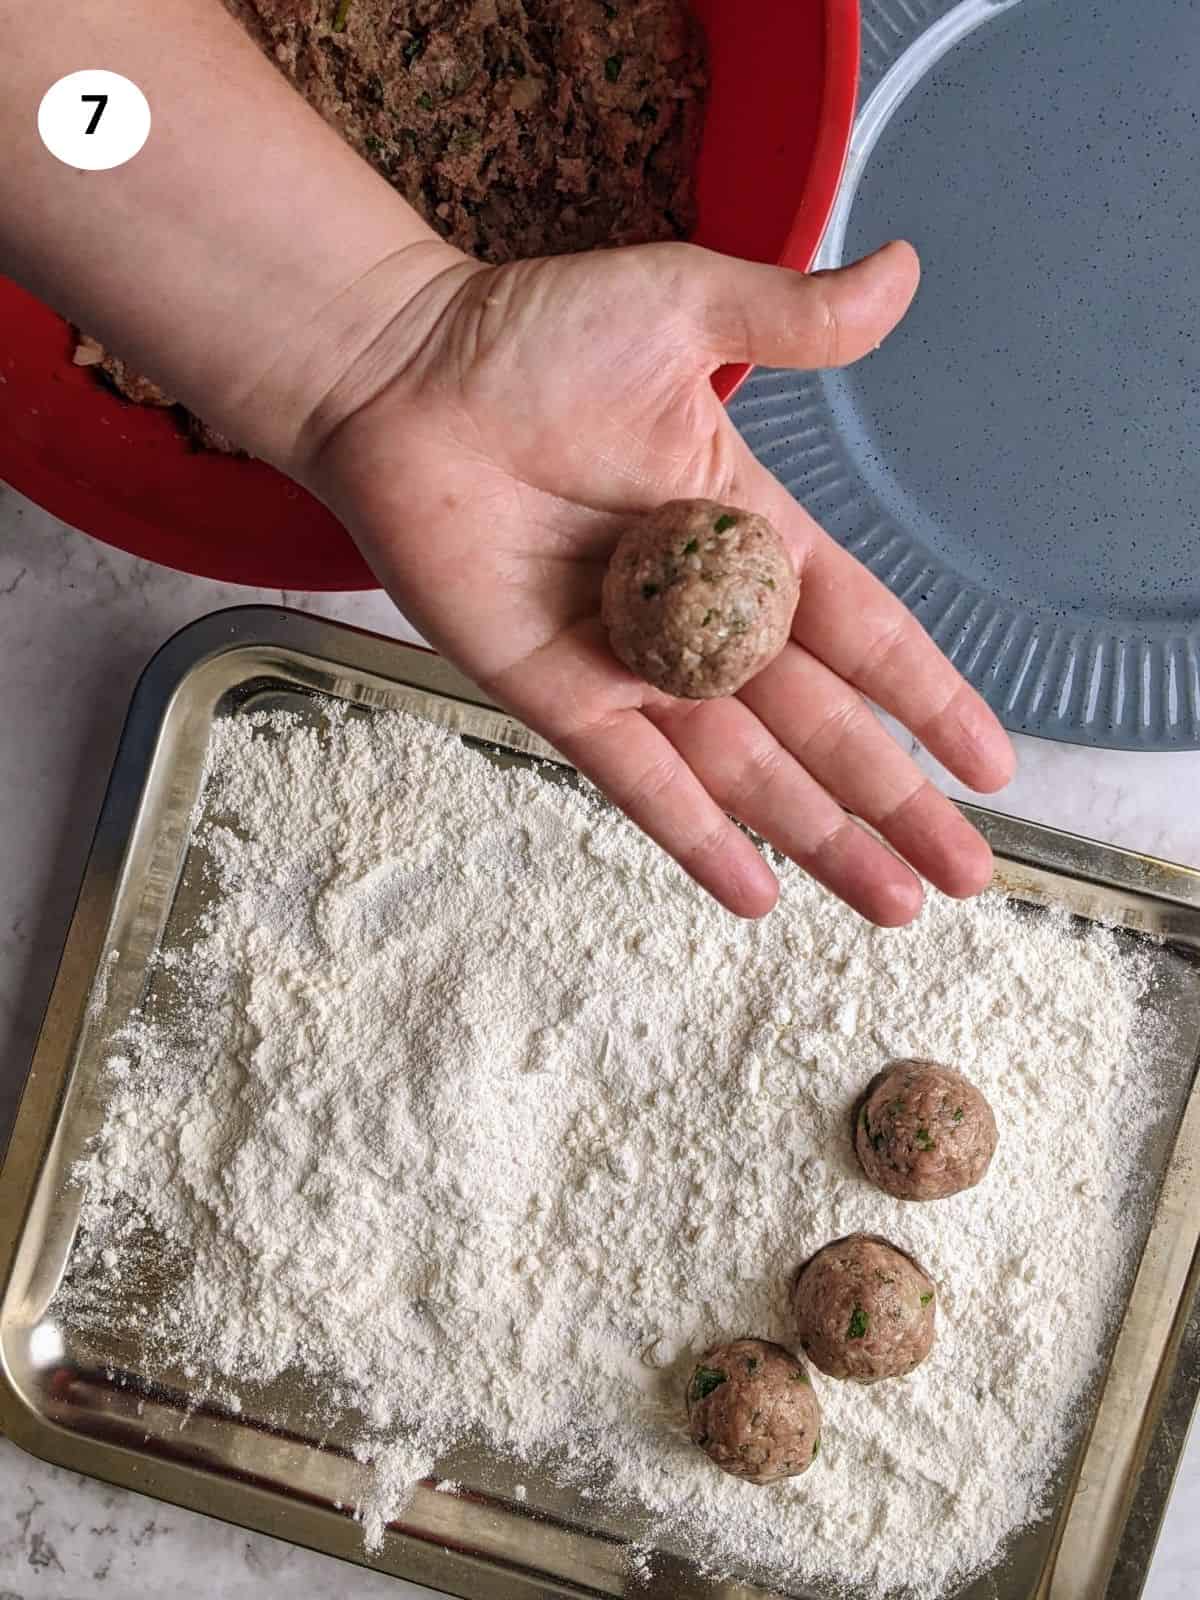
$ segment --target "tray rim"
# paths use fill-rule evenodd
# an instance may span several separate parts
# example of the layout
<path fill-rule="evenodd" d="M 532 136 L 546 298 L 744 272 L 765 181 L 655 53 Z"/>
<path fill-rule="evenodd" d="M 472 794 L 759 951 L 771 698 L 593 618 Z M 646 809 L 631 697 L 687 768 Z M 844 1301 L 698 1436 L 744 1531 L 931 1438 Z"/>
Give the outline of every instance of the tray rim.
<path fill-rule="evenodd" d="M 211 613 L 177 631 L 153 656 L 135 687 L 26 1084 L 0 1168 L 0 1309 L 6 1302 L 29 1213 L 56 1132 L 85 1008 L 105 942 L 110 913 L 120 894 L 127 843 L 143 802 L 157 745 L 178 695 L 196 671 L 230 653 L 277 649 L 403 686 L 418 661 L 424 690 L 486 710 L 498 710 L 492 700 L 431 650 L 281 607 L 251 605 Z M 148 1459 L 61 1426 L 34 1409 L 10 1372 L 0 1341 L 0 1433 L 44 1460 L 369 1567 L 353 1524 L 330 1513 L 317 1536 L 288 1526 L 299 1502 L 293 1496 L 156 1457 Z M 1156 909 L 1156 927 L 1200 956 L 1200 870 L 965 804 L 960 807 L 986 833 L 997 852 L 1001 887 L 1008 864 L 1020 870 L 1022 897 L 1037 900 L 1039 880 L 1072 879 L 1098 894 L 1097 915 L 1117 908 L 1117 896 L 1132 896 Z M 1142 1584 L 1107 1587 L 1112 1570 L 1139 1544 L 1144 1581 L 1170 1497 L 1153 1495 L 1143 1470 L 1152 1449 L 1173 1482 L 1200 1389 L 1200 1247 L 1191 1258 L 1168 1344 L 1153 1380 L 1153 1395 L 1119 1499 L 1104 1592 L 1112 1600 L 1135 1600 Z M 443 1582 L 466 1585 L 443 1592 L 484 1595 L 479 1569 L 498 1570 L 494 1562 L 439 1546 L 431 1574 L 428 1553 L 402 1574 L 435 1589 Z M 546 1574 L 508 1569 L 501 1594 L 544 1596 L 622 1591 L 561 1586 Z M 1048 1576 L 1036 1600 L 1084 1599 L 1085 1592 Z M 1134 1513 L 1149 1508 L 1148 1533 L 1134 1534 Z M 1056 1550 L 1071 1533 L 1071 1510 L 1061 1521 Z M 1193 1090 L 1189 1111 L 1200 1121 L 1200 1084 Z M 1140 917 L 1107 919 L 1145 932 Z M 550 748 L 529 734 L 532 745 L 561 761 Z M 394 1533 L 406 1545 L 421 1546 L 421 1539 Z"/>

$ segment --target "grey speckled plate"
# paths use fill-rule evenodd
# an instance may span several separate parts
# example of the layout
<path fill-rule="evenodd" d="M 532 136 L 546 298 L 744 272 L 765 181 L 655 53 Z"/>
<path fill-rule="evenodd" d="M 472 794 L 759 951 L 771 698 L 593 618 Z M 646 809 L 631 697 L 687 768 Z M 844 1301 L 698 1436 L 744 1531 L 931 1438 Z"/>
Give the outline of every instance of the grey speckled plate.
<path fill-rule="evenodd" d="M 732 407 L 749 443 L 812 513 L 905 601 L 1013 730 L 1100 746 L 1153 750 L 1200 748 L 1200 17 L 1194 0 L 962 0 L 869 0 L 864 7 L 864 97 L 841 196 L 819 262 L 829 266 L 901 235 L 921 250 L 925 277 L 910 317 L 878 353 L 843 374 L 799 375 L 759 371 Z"/>

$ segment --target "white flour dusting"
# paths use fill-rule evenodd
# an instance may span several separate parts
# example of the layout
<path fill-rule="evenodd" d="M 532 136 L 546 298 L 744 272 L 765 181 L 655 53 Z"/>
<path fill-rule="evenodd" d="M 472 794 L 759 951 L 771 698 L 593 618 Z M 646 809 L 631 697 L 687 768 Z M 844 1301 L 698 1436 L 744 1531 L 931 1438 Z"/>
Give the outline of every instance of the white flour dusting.
<path fill-rule="evenodd" d="M 446 733 L 399 713 L 363 720 L 334 717 L 324 733 L 277 717 L 232 718 L 216 730 L 202 832 L 220 893 L 192 951 L 164 957 L 187 998 L 184 1022 L 140 1021 L 121 1046 L 105 1126 L 81 1172 L 94 1290 L 119 1271 L 122 1233 L 149 1220 L 191 1263 L 149 1336 L 191 1364 L 199 1392 L 302 1370 L 372 1419 L 355 1453 L 375 1461 L 375 1491 L 364 1513 L 371 1542 L 404 1503 L 406 1484 L 474 1433 L 530 1464 L 553 1453 L 556 1474 L 649 1510 L 656 1525 L 714 1568 L 938 1594 L 951 1578 L 986 1566 L 1008 1535 L 1037 1516 L 1071 1411 L 1095 1364 L 1127 1248 L 1122 1197 L 1148 1107 L 1134 1052 L 1138 968 L 1104 932 L 1078 937 L 1062 919 L 1017 915 L 995 896 L 964 906 L 935 896 L 913 930 L 875 931 L 785 865 L 781 908 L 760 924 L 738 923 L 708 901 L 630 825 L 587 797 L 492 764 Z M 713 1341 L 747 1333 L 795 1345 L 786 1296 L 796 1265 L 826 1240 L 859 1229 L 886 1234 L 918 1256 L 940 1285 L 938 1344 L 914 1377 L 864 1390 L 815 1377 L 825 1416 L 821 1458 L 805 1477 L 765 1490 L 722 1476 L 685 1439 L 681 1392 L 693 1358 Z M 858 1172 L 849 1140 L 852 1101 L 879 1068 L 900 1055 L 928 1056 L 964 1069 L 992 1100 L 1000 1150 L 982 1187 L 944 1202 L 908 1207 L 871 1190 Z"/>

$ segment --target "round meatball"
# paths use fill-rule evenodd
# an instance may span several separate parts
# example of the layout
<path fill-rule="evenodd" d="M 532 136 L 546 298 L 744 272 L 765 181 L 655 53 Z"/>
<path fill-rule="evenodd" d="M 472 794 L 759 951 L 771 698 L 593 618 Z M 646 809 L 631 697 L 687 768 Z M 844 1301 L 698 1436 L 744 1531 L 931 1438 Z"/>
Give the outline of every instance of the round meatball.
<path fill-rule="evenodd" d="M 882 1238 L 857 1233 L 823 1248 L 801 1270 L 795 1287 L 794 1304 L 801 1346 L 816 1366 L 827 1375 L 866 1384 L 910 1373 L 926 1358 L 934 1341 L 935 1285 L 916 1261 Z"/>
<path fill-rule="evenodd" d="M 858 1110 L 855 1133 L 856 1151 L 867 1178 L 891 1196 L 904 1200 L 924 1201 L 947 1197 L 977 1184 L 986 1172 L 997 1145 L 998 1134 L 994 1114 L 981 1092 L 957 1071 L 927 1061 L 909 1060 L 897 1062 L 874 1081 Z"/>
<path fill-rule="evenodd" d="M 804 1364 L 779 1345 L 748 1337 L 711 1348 L 691 1373 L 686 1396 L 691 1439 L 724 1471 L 760 1486 L 805 1472 L 819 1453 L 821 1410 Z"/>
<path fill-rule="evenodd" d="M 732 695 L 773 660 L 786 645 L 799 595 L 799 582 L 785 546 L 773 527 L 762 516 L 707 500 L 671 501 L 630 526 L 621 537 L 611 559 L 603 584 L 602 615 L 614 653 L 635 674 L 671 695 L 699 700 Z"/>

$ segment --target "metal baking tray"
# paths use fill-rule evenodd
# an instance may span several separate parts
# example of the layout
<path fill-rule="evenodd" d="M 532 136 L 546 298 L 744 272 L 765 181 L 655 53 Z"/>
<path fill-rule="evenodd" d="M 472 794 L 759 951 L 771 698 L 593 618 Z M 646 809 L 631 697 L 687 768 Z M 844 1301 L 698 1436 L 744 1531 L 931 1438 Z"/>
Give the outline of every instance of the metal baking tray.
<path fill-rule="evenodd" d="M 70 1324 L 52 1302 L 69 1269 L 79 1202 L 64 1177 L 103 1113 L 99 1073 L 107 1041 L 155 982 L 149 957 L 193 917 L 204 885 L 189 867 L 189 831 L 212 723 L 270 705 L 317 717 L 321 695 L 361 708 L 402 707 L 452 727 L 500 760 L 559 759 L 437 656 L 293 612 L 253 607 L 211 615 L 175 636 L 152 661 L 136 690 L 0 1184 L 0 1426 L 17 1444 L 54 1463 L 474 1600 L 636 1595 L 645 1600 L 747 1600 L 767 1593 L 750 1582 L 701 1577 L 681 1549 L 656 1548 L 647 1566 L 632 1558 L 645 1527 L 577 1499 L 546 1475 L 467 1450 L 440 1466 L 464 1488 L 453 1495 L 422 1487 L 372 1558 L 349 1511 L 364 1495 L 364 1471 L 334 1433 L 318 1439 L 305 1424 L 300 1388 L 282 1381 L 234 1414 L 190 1402 L 182 1372 L 138 1370 L 133 1341 L 115 1335 L 101 1344 Z M 1149 949 L 1156 977 L 1146 1004 L 1154 1010 L 1164 1108 L 1144 1153 L 1159 1181 L 1139 1223 L 1146 1243 L 1128 1283 L 1114 1287 L 1123 1307 L 1103 1371 L 1070 1439 L 1047 1518 L 1015 1539 L 996 1570 L 962 1590 L 956 1600 L 1128 1600 L 1140 1592 L 1200 1384 L 1200 1097 L 1200 873 L 1001 816 L 968 809 L 996 848 L 999 884 L 1012 898 L 1114 925 Z M 525 1504 L 514 1494 L 518 1477 L 529 1487 Z"/>

